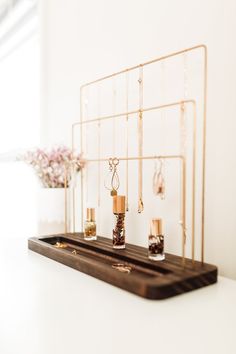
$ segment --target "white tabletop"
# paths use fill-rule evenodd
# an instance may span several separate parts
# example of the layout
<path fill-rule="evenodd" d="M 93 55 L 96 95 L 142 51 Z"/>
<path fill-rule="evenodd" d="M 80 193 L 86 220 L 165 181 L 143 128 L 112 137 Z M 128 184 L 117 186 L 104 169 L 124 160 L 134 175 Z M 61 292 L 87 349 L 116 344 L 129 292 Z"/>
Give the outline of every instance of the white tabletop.
<path fill-rule="evenodd" d="M 236 354 L 236 281 L 220 277 L 217 284 L 163 301 L 146 300 L 79 272 L 28 250 L 26 240 L 20 239 L 11 239 L 0 242 L 0 277 L 1 281 L 0 302 L 0 354 L 112 354 L 167 353 L 216 354 L 220 353 L 231 354 Z"/>

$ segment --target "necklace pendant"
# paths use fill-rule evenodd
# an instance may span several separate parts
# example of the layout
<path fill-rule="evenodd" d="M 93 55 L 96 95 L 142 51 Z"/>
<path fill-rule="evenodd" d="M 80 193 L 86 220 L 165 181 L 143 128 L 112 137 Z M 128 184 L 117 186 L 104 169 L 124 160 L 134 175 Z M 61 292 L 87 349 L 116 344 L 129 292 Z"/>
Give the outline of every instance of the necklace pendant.
<path fill-rule="evenodd" d="M 117 195 L 117 191 L 114 189 L 112 189 L 110 193 L 112 197 L 113 196 L 116 196 Z"/>

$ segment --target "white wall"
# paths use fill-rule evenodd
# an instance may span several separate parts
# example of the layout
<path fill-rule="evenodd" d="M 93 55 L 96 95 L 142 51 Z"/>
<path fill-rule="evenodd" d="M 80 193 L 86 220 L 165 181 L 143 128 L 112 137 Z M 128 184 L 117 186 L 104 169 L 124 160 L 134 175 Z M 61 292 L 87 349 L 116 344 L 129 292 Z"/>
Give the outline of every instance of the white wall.
<path fill-rule="evenodd" d="M 71 123 L 79 119 L 79 91 L 80 85 L 101 76 L 170 52 L 204 42 L 209 48 L 209 69 L 207 135 L 206 207 L 206 261 L 218 264 L 221 274 L 236 279 L 236 241 L 235 232 L 236 228 L 235 207 L 236 192 L 235 140 L 236 123 L 234 116 L 236 109 L 235 93 L 236 77 L 235 63 L 236 59 L 235 37 L 236 25 L 235 19 L 236 11 L 236 2 L 232 0 L 181 0 L 177 1 L 139 0 L 88 0 L 84 1 L 74 0 L 41 0 L 42 86 L 42 142 L 46 144 L 62 142 L 69 143 Z"/>

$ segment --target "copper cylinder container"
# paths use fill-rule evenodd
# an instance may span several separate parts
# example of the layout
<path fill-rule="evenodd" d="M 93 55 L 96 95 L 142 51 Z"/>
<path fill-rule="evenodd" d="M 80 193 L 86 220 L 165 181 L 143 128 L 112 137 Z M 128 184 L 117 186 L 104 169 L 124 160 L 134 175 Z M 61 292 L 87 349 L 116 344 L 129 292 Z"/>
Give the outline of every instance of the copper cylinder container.
<path fill-rule="evenodd" d="M 125 247 L 125 209 L 126 211 L 125 204 L 125 196 L 119 195 L 117 195 L 113 197 L 113 212 L 115 216 L 115 227 L 113 230 L 113 248 L 116 249 L 124 249 Z"/>

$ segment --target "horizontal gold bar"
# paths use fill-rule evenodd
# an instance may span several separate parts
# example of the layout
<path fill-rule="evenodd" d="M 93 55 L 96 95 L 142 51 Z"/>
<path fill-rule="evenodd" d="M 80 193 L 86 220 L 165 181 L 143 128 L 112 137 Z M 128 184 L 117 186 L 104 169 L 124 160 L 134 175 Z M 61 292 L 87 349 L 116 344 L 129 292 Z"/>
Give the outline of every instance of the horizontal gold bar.
<path fill-rule="evenodd" d="M 190 103 L 195 105 L 196 103 L 196 101 L 192 99 L 187 99 L 189 100 L 183 100 L 162 105 L 144 108 L 142 110 L 138 109 L 139 110 L 134 110 L 126 112 L 119 113 L 117 114 L 104 116 L 93 118 L 91 119 L 78 122 L 75 122 L 72 126 L 72 130 L 75 126 L 79 125 L 91 123 L 103 120 L 111 119 L 116 118 L 126 117 L 131 115 L 138 114 L 140 111 L 145 112 L 151 111 L 154 110 L 165 109 L 171 107 L 178 106 L 184 104 L 188 104 Z"/>
<path fill-rule="evenodd" d="M 84 89 L 83 88 L 91 85 L 119 75 L 133 70 L 138 69 L 141 65 L 141 67 L 144 66 L 160 61 L 165 60 L 174 56 L 177 56 L 184 53 L 194 50 L 202 48 L 206 51 L 206 47 L 203 43 L 199 45 L 188 48 L 166 55 L 160 57 L 146 62 L 117 72 L 103 77 L 85 84 L 81 86 L 81 89 Z"/>
<path fill-rule="evenodd" d="M 140 156 L 134 157 L 117 157 L 118 160 L 121 161 L 141 160 L 159 159 L 183 159 L 185 158 L 181 155 L 155 155 L 153 156 L 146 156 L 138 157 Z M 110 158 L 102 158 L 100 159 L 85 159 L 87 163 L 88 162 L 104 162 L 109 161 Z"/>

